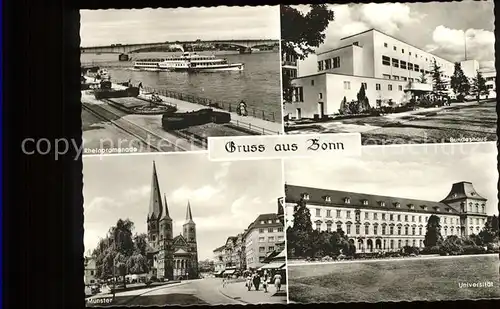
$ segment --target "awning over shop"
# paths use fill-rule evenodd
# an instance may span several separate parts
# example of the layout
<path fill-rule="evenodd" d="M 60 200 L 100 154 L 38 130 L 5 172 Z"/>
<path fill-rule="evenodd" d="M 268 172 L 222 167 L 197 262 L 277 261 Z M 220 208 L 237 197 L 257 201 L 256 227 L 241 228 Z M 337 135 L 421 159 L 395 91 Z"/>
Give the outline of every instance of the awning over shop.
<path fill-rule="evenodd" d="M 229 275 L 234 274 L 235 270 L 233 269 L 229 270 L 225 270 L 224 273 L 225 275 Z"/>
<path fill-rule="evenodd" d="M 280 262 L 278 263 L 270 263 L 265 265 L 260 268 L 261 269 L 279 269 L 285 265 L 285 263 Z"/>
<path fill-rule="evenodd" d="M 221 275 L 224 271 L 225 270 L 221 270 L 217 272 L 216 271 L 215 275 Z"/>

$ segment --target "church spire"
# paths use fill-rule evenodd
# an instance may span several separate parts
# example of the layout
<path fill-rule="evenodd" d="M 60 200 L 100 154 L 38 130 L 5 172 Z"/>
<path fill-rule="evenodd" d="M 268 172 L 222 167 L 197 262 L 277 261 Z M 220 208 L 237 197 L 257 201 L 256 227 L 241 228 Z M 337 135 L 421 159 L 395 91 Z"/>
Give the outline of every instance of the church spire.
<path fill-rule="evenodd" d="M 164 208 L 165 206 L 163 215 L 162 219 L 163 218 L 171 219 L 169 215 L 168 205 L 167 203 L 166 194 L 164 194 Z"/>
<path fill-rule="evenodd" d="M 162 213 L 163 206 L 162 205 L 161 196 L 157 174 L 155 163 L 155 161 L 153 161 L 153 169 L 151 186 L 150 201 L 148 217 L 148 219 L 158 219 L 161 217 Z"/>
<path fill-rule="evenodd" d="M 192 218 L 192 214 L 189 199 L 188 201 L 187 207 L 186 218 L 186 223 L 193 222 Z"/>

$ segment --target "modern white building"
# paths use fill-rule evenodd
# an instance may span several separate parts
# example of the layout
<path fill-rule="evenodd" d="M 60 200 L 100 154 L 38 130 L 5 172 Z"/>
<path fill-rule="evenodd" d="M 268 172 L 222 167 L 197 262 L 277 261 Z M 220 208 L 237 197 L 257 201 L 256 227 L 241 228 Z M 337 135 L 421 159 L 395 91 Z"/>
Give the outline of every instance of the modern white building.
<path fill-rule="evenodd" d="M 317 230 L 335 231 L 341 228 L 360 251 L 385 251 L 398 250 L 405 246 L 410 246 L 423 248 L 427 222 L 431 214 L 440 217 L 441 233 L 444 238 L 451 235 L 466 236 L 479 233 L 487 221 L 486 205 L 487 199 L 478 194 L 471 182 L 459 182 L 454 184 L 446 197 L 441 202 L 402 198 L 315 188 L 286 185 L 286 226 L 293 226 L 293 218 L 294 208 L 302 198 L 310 212 L 313 228 Z"/>
<path fill-rule="evenodd" d="M 486 81 L 486 85 L 489 91 L 488 97 L 491 98 L 496 98 L 496 70 L 492 69 L 482 69 L 484 70 L 480 70 L 481 74 L 482 74 Z"/>
<path fill-rule="evenodd" d="M 366 31 L 340 39 L 339 47 L 313 55 L 317 61 L 317 73 L 308 75 L 302 75 L 295 60 L 286 58 L 283 62 L 285 73 L 292 77 L 299 76 L 291 81 L 294 91 L 292 102 L 284 105 L 285 114 L 291 119 L 311 118 L 337 114 L 344 97 L 347 101 L 356 100 L 360 89 L 363 85 L 371 107 L 402 104 L 409 101 L 412 96 L 432 92 L 432 81 L 431 74 L 435 60 L 442 70 L 442 79 L 447 83 L 454 72 L 454 63 L 374 29 Z M 475 59 L 461 62 L 465 75 L 471 78 L 475 76 L 479 65 Z"/>

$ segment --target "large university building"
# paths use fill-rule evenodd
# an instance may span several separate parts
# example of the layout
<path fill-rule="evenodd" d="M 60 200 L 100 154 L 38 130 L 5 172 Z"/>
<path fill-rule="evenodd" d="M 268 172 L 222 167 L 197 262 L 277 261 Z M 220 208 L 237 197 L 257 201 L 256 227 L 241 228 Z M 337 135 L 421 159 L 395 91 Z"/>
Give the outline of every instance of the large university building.
<path fill-rule="evenodd" d="M 351 242 L 355 243 L 358 250 L 364 252 L 387 251 L 398 250 L 405 246 L 411 246 L 423 248 L 427 222 L 431 215 L 437 215 L 440 219 L 441 233 L 444 237 L 452 235 L 465 236 L 479 233 L 487 221 L 486 206 L 487 199 L 478 194 L 470 182 L 460 182 L 452 185 L 451 191 L 443 200 L 439 202 L 375 195 L 297 186 L 286 185 L 286 203 L 285 209 L 287 226 L 293 226 L 293 218 L 294 208 L 302 198 L 305 202 L 310 212 L 313 228 L 317 230 L 335 231 L 341 229 L 345 232 Z"/>
<path fill-rule="evenodd" d="M 317 58 L 317 73 L 305 76 L 301 76 L 297 69 L 297 61 L 286 55 L 282 62 L 284 74 L 292 78 L 293 94 L 292 102 L 284 105 L 285 113 L 290 119 L 311 118 L 337 114 L 344 98 L 348 101 L 355 100 L 360 89 L 363 85 L 371 107 L 390 105 L 404 104 L 413 97 L 432 92 L 432 81 L 431 74 L 434 61 L 441 67 L 443 81 L 448 83 L 454 72 L 454 63 L 425 51 L 374 29 L 371 29 L 360 33 L 340 39 L 339 47 L 312 56 Z M 476 76 L 480 64 L 475 60 L 468 60 L 460 62 L 464 73 L 469 78 Z"/>
<path fill-rule="evenodd" d="M 182 234 L 173 237 L 173 221 L 169 214 L 166 196 L 162 204 L 162 201 L 155 164 L 153 161 L 153 170 L 149 211 L 147 218 L 148 256 L 150 263 L 152 275 L 169 280 L 194 279 L 198 279 L 198 260 L 196 234 L 196 226 L 192 216 L 191 207 L 189 201 L 187 202 L 186 217 L 183 229 Z"/>

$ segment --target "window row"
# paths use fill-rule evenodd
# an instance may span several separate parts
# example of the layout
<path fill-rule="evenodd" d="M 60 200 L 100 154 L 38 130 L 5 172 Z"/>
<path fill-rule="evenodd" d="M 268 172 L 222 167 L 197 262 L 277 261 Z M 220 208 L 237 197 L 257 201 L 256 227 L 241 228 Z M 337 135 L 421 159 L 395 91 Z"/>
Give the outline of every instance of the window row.
<path fill-rule="evenodd" d="M 382 55 L 382 64 L 386 66 L 391 66 L 391 62 L 393 67 L 422 73 L 427 74 L 431 74 L 432 72 L 428 70 L 421 69 L 419 65 L 394 58 L 391 59 L 390 57 Z M 441 74 L 440 76 L 446 78 L 450 78 L 450 76 L 442 73 Z"/>
<path fill-rule="evenodd" d="M 418 59 L 419 58 L 426 61 L 427 62 L 434 62 L 432 61 L 436 58 L 432 57 L 425 57 L 421 55 L 419 56 L 419 54 L 415 52 L 413 52 L 413 56 Z M 450 63 L 443 63 L 436 61 L 439 66 L 444 67 L 442 66 L 450 67 L 453 65 Z M 398 51 L 398 50 L 397 46 L 393 45 L 393 51 Z M 400 49 L 402 54 L 405 54 L 405 50 L 406 49 L 402 48 Z M 388 48 L 388 43 L 384 43 L 384 47 L 387 48 Z M 408 51 L 408 55 L 411 56 L 412 56 L 412 52 L 410 51 Z"/>
<path fill-rule="evenodd" d="M 420 236 L 425 235 L 426 230 L 422 227 L 396 226 L 389 226 L 381 225 L 383 226 L 373 225 L 374 226 L 365 225 L 363 231 L 364 229 L 364 235 L 379 235 L 379 231 L 381 235 L 397 235 L 416 236 Z M 445 236 L 450 235 L 461 235 L 460 227 L 441 227 L 441 230 Z M 355 226 L 354 233 L 352 233 L 352 224 L 347 223 L 345 231 L 347 235 L 355 234 L 353 235 L 361 235 L 362 226 L 359 224 L 353 225 Z M 332 232 L 333 223 L 326 223 L 326 232 Z M 322 223 L 316 221 L 315 226 L 315 230 L 321 231 Z M 341 230 L 343 225 L 339 222 L 336 226 L 336 230 Z M 476 226 L 476 232 L 480 230 L 479 226 Z M 473 231 L 473 227 L 470 227 L 470 230 Z"/>
<path fill-rule="evenodd" d="M 341 64 L 340 57 L 339 56 L 332 58 L 318 61 L 318 71 L 321 71 L 326 70 L 339 68 Z"/>
<path fill-rule="evenodd" d="M 350 90 L 351 88 L 351 82 L 349 81 L 344 81 L 344 90 Z M 375 87 L 377 91 L 381 90 L 381 84 L 377 83 L 375 86 Z M 388 84 L 388 88 L 387 89 L 388 91 L 392 91 L 393 90 L 393 86 L 392 84 Z M 403 87 L 402 85 L 398 85 L 398 91 L 403 91 Z M 366 91 L 368 88 L 367 83 L 362 83 L 363 86 Z M 366 200 L 366 204 L 362 204 L 364 205 L 368 205 Z M 332 200 L 326 200 L 328 202 Z"/>
<path fill-rule="evenodd" d="M 267 224 L 265 223 L 271 224 L 276 223 L 280 223 L 279 219 L 274 219 L 276 220 L 268 219 L 270 220 L 265 221 L 267 220 L 262 220 L 261 219 L 260 224 Z"/>
<path fill-rule="evenodd" d="M 270 246 L 267 249 L 267 251 L 266 251 L 266 247 L 259 247 L 259 253 L 262 253 L 274 251 L 274 246 Z"/>
<path fill-rule="evenodd" d="M 267 232 L 271 233 L 276 232 L 283 232 L 283 227 L 279 227 L 277 228 L 267 228 Z M 260 228 L 259 231 L 259 233 L 264 233 L 266 229 L 262 228 Z"/>
<path fill-rule="evenodd" d="M 363 218 L 366 220 L 374 219 L 372 220 L 379 220 L 379 215 L 380 215 L 381 220 L 386 220 L 387 216 L 389 219 L 389 221 L 403 221 L 402 218 L 406 222 L 422 222 L 422 216 L 412 215 L 390 214 L 385 213 L 369 212 L 363 212 L 364 214 Z M 361 221 L 361 211 L 357 211 L 345 210 L 345 218 L 350 219 L 353 212 L 356 221 Z M 315 217 L 322 217 L 323 214 L 320 208 L 315 208 Z M 342 214 L 342 210 L 335 210 L 335 218 L 343 218 Z M 332 209 L 326 209 L 326 218 L 332 218 Z M 459 218 L 449 218 L 450 220 L 455 219 L 458 225 L 459 223 Z M 446 223 L 447 217 L 444 218 L 444 223 Z M 425 216 L 425 222 L 427 222 L 427 216 Z"/>
<path fill-rule="evenodd" d="M 270 236 L 267 238 L 267 242 L 275 242 L 275 238 L 274 236 Z M 276 240 L 279 242 L 284 240 L 284 236 L 277 236 Z M 259 242 L 266 242 L 266 238 L 264 237 L 259 237 Z"/>

